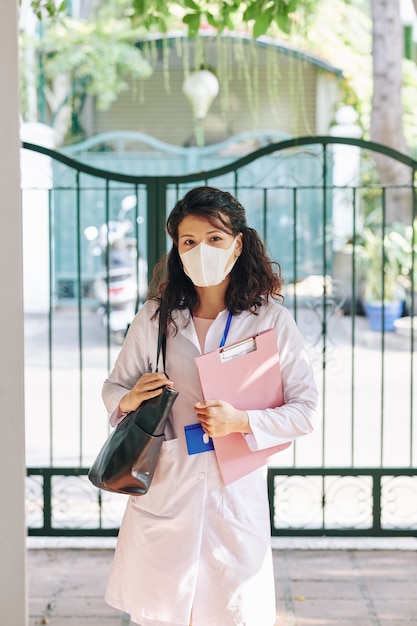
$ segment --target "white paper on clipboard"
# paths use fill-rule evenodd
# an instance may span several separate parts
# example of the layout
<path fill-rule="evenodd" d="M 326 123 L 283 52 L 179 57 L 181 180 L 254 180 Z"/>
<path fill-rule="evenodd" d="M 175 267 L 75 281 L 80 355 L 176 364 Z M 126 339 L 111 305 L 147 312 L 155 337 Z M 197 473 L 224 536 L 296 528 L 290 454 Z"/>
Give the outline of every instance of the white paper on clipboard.
<path fill-rule="evenodd" d="M 256 349 L 256 337 L 251 337 L 230 346 L 224 347 L 220 350 L 220 356 L 222 363 L 232 359 L 248 354 Z"/>
<path fill-rule="evenodd" d="M 204 399 L 209 400 L 219 399 L 230 403 L 236 408 L 243 410 L 274 408 L 283 404 L 283 393 L 276 333 L 275 329 L 269 329 L 231 345 L 200 356 L 195 359 Z M 234 433 L 213 439 L 215 450 L 223 480 L 226 485 L 254 470 L 267 464 L 270 457 L 288 447 L 292 442 L 282 444 L 266 449 L 251 452 L 242 433 Z"/>

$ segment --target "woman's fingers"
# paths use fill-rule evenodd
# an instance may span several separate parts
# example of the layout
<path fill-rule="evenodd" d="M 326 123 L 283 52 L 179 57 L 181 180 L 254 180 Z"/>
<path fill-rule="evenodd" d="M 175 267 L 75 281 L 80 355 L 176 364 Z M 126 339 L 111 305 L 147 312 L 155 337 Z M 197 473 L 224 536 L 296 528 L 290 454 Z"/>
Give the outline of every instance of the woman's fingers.
<path fill-rule="evenodd" d="M 220 400 L 209 401 L 199 402 L 195 404 L 195 409 L 198 418 L 205 432 L 212 437 L 224 436 L 233 432 L 251 432 L 247 412 L 236 409 L 228 403 Z"/>
<path fill-rule="evenodd" d="M 164 386 L 173 386 L 173 382 L 167 378 L 164 373 L 146 373 L 148 374 L 143 374 L 134 387 L 134 389 L 140 393 L 143 392 L 151 392 L 157 389 L 160 389 Z"/>
<path fill-rule="evenodd" d="M 121 400 L 119 404 L 120 410 L 123 412 L 127 412 L 135 410 L 146 400 L 160 395 L 164 386 L 173 386 L 173 381 L 167 378 L 164 373 L 157 372 L 155 373 L 146 373 L 141 376 L 133 387 Z"/>

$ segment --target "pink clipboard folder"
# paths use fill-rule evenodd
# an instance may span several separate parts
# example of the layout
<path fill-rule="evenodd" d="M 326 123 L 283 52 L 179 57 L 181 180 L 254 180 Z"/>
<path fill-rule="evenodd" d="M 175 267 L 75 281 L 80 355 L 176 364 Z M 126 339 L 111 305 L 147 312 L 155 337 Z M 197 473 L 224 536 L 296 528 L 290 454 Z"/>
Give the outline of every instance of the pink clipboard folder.
<path fill-rule="evenodd" d="M 283 404 L 283 394 L 276 333 L 275 329 L 269 329 L 239 342 L 202 355 L 195 359 L 204 399 L 209 400 L 219 399 L 230 403 L 236 408 L 243 410 L 274 408 Z M 265 449 L 255 451 L 251 451 L 242 433 L 233 433 L 224 437 L 213 438 L 213 442 L 223 481 L 227 485 L 247 474 L 267 464 L 270 457 L 290 446 L 291 441 Z"/>

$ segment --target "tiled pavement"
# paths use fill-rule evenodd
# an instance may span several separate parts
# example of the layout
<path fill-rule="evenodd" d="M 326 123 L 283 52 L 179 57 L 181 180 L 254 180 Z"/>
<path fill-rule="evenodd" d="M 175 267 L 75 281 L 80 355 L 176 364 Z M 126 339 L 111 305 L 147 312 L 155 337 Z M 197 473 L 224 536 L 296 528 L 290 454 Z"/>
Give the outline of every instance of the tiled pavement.
<path fill-rule="evenodd" d="M 401 540 L 364 541 L 346 540 L 273 540 L 277 602 L 277 626 L 417 626 L 417 538 Z M 129 617 L 107 606 L 102 598 L 112 558 L 112 548 L 109 544 L 99 547 L 84 546 L 68 547 L 35 546 L 29 542 L 28 559 L 28 573 L 30 626 L 130 626 Z"/>

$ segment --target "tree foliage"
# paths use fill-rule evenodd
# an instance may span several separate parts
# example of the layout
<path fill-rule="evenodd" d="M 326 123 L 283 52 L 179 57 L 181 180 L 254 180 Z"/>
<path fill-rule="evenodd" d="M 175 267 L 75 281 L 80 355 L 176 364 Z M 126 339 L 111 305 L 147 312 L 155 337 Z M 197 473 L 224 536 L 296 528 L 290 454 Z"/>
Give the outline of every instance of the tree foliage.
<path fill-rule="evenodd" d="M 88 95 L 95 97 L 95 102 L 98 109 L 107 109 L 123 90 L 127 90 L 132 79 L 146 79 L 152 72 L 152 67 L 135 44 L 143 33 L 138 32 L 123 11 L 125 4 L 124 0 L 102 3 L 88 19 L 76 20 L 65 14 L 65 3 L 57 5 L 40 0 L 37 9 L 42 12 L 44 23 L 40 36 L 34 37 L 22 32 L 20 45 L 22 52 L 21 67 L 23 116 L 24 114 L 25 92 L 26 52 L 31 50 L 38 60 L 36 65 L 42 80 L 42 96 L 48 105 L 51 125 L 55 126 L 57 118 L 65 113 L 70 117 L 67 123 L 69 127 L 68 136 L 73 141 L 83 139 L 84 133 L 81 122 L 81 114 Z"/>
<path fill-rule="evenodd" d="M 152 73 L 152 69 L 141 53 L 134 45 L 134 37 L 119 20 L 100 15 L 95 21 L 81 22 L 68 19 L 47 33 L 42 45 L 42 51 L 45 58 L 44 66 L 47 79 L 52 80 L 55 76 L 67 74 L 71 76 L 74 89 L 96 97 L 96 101 L 98 109 L 106 109 L 115 99 L 120 92 L 129 87 L 125 77 L 146 78 Z"/>
<path fill-rule="evenodd" d="M 220 34 L 226 31 L 242 32 L 258 37 L 264 34 L 289 34 L 293 26 L 303 22 L 307 15 L 311 15 L 319 0 L 246 0 L 242 3 L 238 0 L 106 0 L 95 5 L 87 18 L 75 20 L 70 17 L 66 0 L 30 0 L 33 10 L 44 25 L 42 39 L 38 42 L 28 42 L 40 57 L 45 85 L 44 96 L 48 102 L 54 125 L 57 114 L 67 107 L 71 115 L 71 128 L 69 135 L 78 139 L 82 136 L 81 115 L 87 94 L 95 96 L 97 108 L 106 109 L 127 86 L 127 78 L 146 78 L 151 73 L 152 69 L 135 44 L 139 41 L 162 35 L 169 31 L 186 30 L 190 38 L 196 38 L 200 30 L 207 27 Z M 61 97 L 57 97 L 53 81 L 60 76 L 69 76 L 71 92 L 63 93 L 60 87 Z"/>
<path fill-rule="evenodd" d="M 42 20 L 46 15 L 52 18 L 55 18 L 65 13 L 67 9 L 67 0 L 63 0 L 60 2 L 56 2 L 53 0 L 32 0 L 31 5 L 35 13 L 39 20 Z"/>
<path fill-rule="evenodd" d="M 288 41 L 292 44 L 327 58 L 343 70 L 342 99 L 344 104 L 351 104 L 356 108 L 365 136 L 369 138 L 372 89 L 380 82 L 384 88 L 392 88 L 392 81 L 378 75 L 372 76 L 372 45 L 372 22 L 369 9 L 378 2 L 359 0 L 195 0 L 104 0 L 96 6 L 103 8 L 107 7 L 112 33 L 93 24 L 83 27 L 84 36 L 90 34 L 90 45 L 81 43 L 81 32 L 71 32 L 66 14 L 66 0 L 30 0 L 37 14 L 49 22 L 51 17 L 67 26 L 68 45 L 58 37 L 56 54 L 47 58 L 51 74 L 57 70 L 84 73 L 78 84 L 88 85 L 88 93 L 96 94 L 99 107 L 106 107 L 125 85 L 123 80 L 116 76 L 122 66 L 135 68 L 134 56 L 139 54 L 138 50 L 128 51 L 119 46 L 118 38 L 123 37 L 117 23 L 123 24 L 125 34 L 136 34 L 138 39 L 144 39 L 171 31 L 187 31 L 192 39 L 207 28 L 219 33 L 227 31 L 243 32 L 256 38 L 266 34 Z M 389 107 L 388 113 L 402 120 L 408 143 L 414 144 L 417 134 L 414 111 L 417 72 L 415 63 L 410 61 L 407 65 L 402 89 L 396 87 L 397 99 L 403 97 L 405 116 Z M 380 50 L 392 50 L 391 31 L 385 28 Z M 76 61 L 83 50 L 88 59 Z M 111 66 L 118 72 L 112 74 Z M 116 58 L 120 51 L 120 63 Z M 400 0 L 391 3 L 397 6 Z M 393 142 L 384 140 L 389 146 Z M 138 69 L 144 65 L 137 63 Z"/>
<path fill-rule="evenodd" d="M 150 32 L 166 33 L 176 22 L 187 26 L 189 37 L 195 37 L 201 27 L 207 24 L 221 33 L 226 30 L 233 30 L 245 24 L 255 39 L 273 29 L 277 29 L 282 32 L 289 33 L 293 24 L 300 20 L 300 14 L 308 14 L 315 10 L 318 0 L 238 0 L 178 0 L 174 1 L 160 0 L 129 0 L 126 9 L 126 13 L 132 20 L 135 26 L 140 26 Z M 67 10 L 67 4 L 66 0 L 56 3 L 52 0 L 32 0 L 32 6 L 40 20 L 45 15 L 57 18 Z"/>

